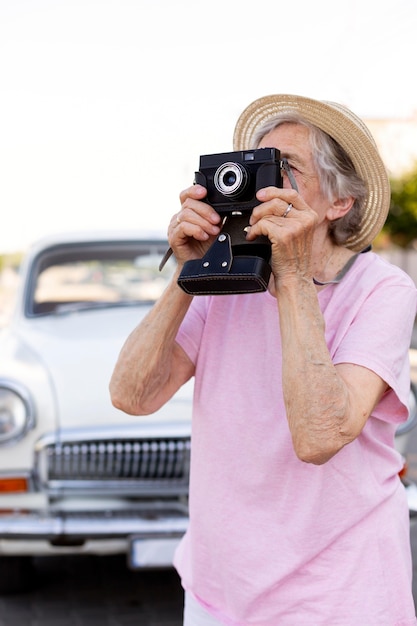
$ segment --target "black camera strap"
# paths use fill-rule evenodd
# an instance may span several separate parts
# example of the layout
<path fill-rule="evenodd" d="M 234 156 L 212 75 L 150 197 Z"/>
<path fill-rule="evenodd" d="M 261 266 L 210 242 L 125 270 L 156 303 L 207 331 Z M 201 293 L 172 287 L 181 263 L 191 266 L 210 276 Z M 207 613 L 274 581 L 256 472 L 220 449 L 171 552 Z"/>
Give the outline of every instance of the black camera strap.
<path fill-rule="evenodd" d="M 173 253 L 173 251 L 171 247 L 169 247 L 165 253 L 159 265 L 159 271 L 162 271 L 164 267 Z"/>

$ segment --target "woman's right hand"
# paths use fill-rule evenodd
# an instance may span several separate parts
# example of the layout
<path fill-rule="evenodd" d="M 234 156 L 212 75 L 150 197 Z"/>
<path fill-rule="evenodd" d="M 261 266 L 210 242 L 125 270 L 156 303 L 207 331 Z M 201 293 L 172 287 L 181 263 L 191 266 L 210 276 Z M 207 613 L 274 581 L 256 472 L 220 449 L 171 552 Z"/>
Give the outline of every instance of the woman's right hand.
<path fill-rule="evenodd" d="M 206 188 L 200 185 L 194 185 L 180 193 L 181 210 L 172 217 L 168 230 L 168 240 L 178 263 L 181 265 L 189 260 L 203 257 L 205 253 L 221 229 L 221 217 L 210 205 L 203 201 L 207 193 Z"/>

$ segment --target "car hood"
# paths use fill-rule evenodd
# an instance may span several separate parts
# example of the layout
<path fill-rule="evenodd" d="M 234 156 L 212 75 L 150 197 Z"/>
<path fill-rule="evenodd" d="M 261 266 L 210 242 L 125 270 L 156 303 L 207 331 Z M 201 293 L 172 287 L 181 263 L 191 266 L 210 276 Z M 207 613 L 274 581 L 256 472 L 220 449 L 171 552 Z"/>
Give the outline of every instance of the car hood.
<path fill-rule="evenodd" d="M 112 406 L 108 389 L 110 378 L 120 350 L 128 335 L 150 308 L 142 306 L 136 307 L 80 311 L 62 315 L 53 315 L 29 320 L 20 331 L 20 337 L 36 356 L 47 371 L 57 408 L 57 422 L 61 428 L 69 428 L 86 426 L 128 424 L 137 423 L 139 419 L 147 419 L 127 415 Z M 171 401 L 150 418 L 166 421 L 189 421 L 191 416 L 192 383 L 187 383 Z"/>

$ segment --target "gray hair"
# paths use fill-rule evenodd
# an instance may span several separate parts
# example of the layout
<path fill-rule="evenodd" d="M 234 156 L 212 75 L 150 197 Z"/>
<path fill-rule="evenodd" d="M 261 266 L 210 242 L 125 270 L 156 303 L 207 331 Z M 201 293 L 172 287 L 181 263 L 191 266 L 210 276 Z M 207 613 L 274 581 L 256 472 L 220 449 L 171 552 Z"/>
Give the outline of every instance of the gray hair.
<path fill-rule="evenodd" d="M 257 148 L 260 142 L 264 136 L 282 124 L 300 124 L 310 129 L 310 145 L 316 170 L 318 175 L 321 192 L 330 201 L 352 197 L 354 198 L 353 206 L 347 214 L 331 223 L 329 227 L 329 233 L 335 243 L 339 245 L 345 244 L 348 239 L 360 231 L 362 216 L 362 208 L 367 195 L 367 185 L 358 175 L 348 154 L 330 135 L 305 120 L 300 115 L 283 113 L 276 115 L 255 131 L 251 148 Z"/>

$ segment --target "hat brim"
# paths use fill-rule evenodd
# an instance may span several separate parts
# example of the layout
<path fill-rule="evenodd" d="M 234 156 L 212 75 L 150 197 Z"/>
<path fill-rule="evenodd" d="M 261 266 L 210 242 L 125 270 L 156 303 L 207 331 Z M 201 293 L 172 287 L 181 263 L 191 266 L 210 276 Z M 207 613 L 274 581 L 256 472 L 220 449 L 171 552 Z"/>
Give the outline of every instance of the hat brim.
<path fill-rule="evenodd" d="M 367 247 L 382 229 L 389 211 L 391 193 L 388 175 L 371 133 L 362 120 L 345 107 L 336 103 L 320 101 L 295 95 L 278 94 L 263 97 L 256 100 L 243 111 L 237 122 L 234 133 L 234 150 L 245 150 L 251 148 L 255 131 L 271 118 L 282 113 L 296 113 L 305 120 L 328 134 L 344 149 L 351 159 L 357 173 L 367 185 L 367 196 L 364 203 L 360 231 L 348 239 L 345 245 L 352 250 L 359 251 Z"/>

